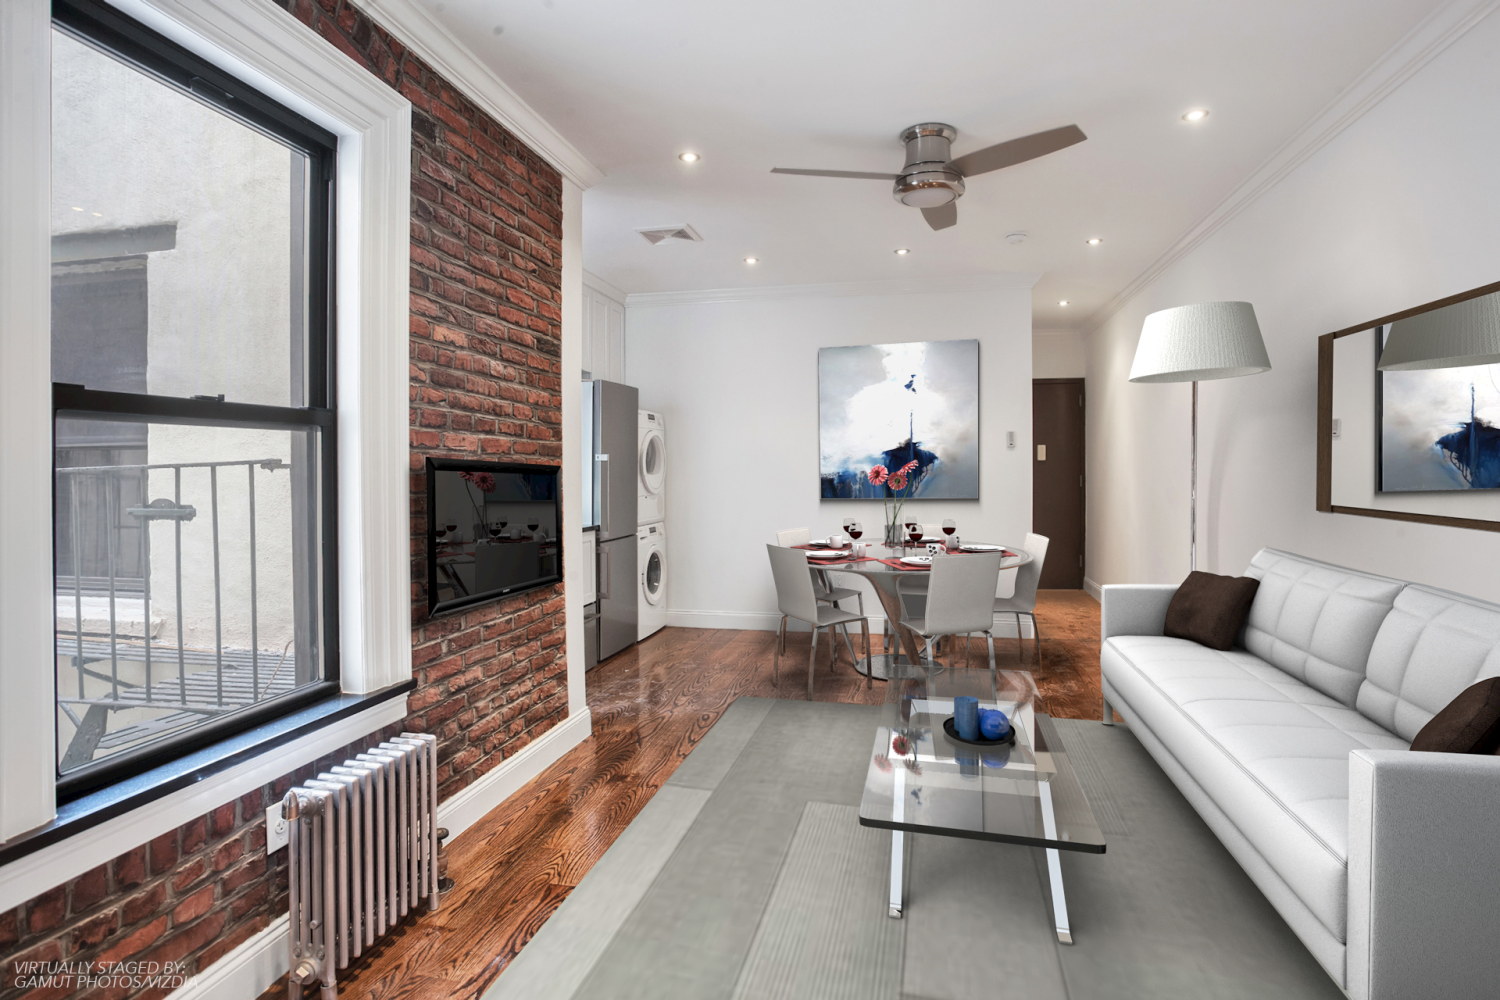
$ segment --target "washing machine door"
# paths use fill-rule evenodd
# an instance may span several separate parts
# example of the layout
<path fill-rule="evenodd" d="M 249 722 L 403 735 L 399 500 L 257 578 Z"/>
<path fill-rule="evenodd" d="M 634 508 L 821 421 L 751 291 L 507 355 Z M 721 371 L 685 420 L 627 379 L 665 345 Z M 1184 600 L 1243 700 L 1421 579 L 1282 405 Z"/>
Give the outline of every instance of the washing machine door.
<path fill-rule="evenodd" d="M 648 602 L 654 606 L 660 605 L 664 596 L 664 559 L 660 548 L 653 546 L 650 550 L 642 576 L 642 591 Z"/>
<path fill-rule="evenodd" d="M 665 457 L 664 440 L 660 430 L 656 428 L 650 428 L 645 431 L 640 443 L 639 454 L 639 473 L 641 484 L 647 495 L 656 496 L 661 494 L 664 483 L 664 461 Z"/>

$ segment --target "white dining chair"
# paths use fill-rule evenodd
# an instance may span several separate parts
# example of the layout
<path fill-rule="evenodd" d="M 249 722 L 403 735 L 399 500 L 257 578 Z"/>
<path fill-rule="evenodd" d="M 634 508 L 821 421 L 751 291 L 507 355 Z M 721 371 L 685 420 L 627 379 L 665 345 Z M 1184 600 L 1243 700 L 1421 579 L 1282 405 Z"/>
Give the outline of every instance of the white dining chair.
<path fill-rule="evenodd" d="M 1021 617 L 1025 615 L 1031 619 L 1034 633 L 1037 669 L 1042 666 L 1039 628 L 1035 614 L 1038 587 L 1049 543 L 1048 537 L 1029 532 L 1026 537 L 1025 548 L 1032 560 L 1017 569 L 1013 596 L 1006 598 L 994 598 L 993 614 L 1014 615 L 1018 634 L 1018 650 L 1024 651 L 1024 640 L 1021 634 Z"/>
<path fill-rule="evenodd" d="M 830 629 L 830 670 L 836 663 L 836 648 L 832 634 L 834 628 L 858 621 L 862 626 L 865 656 L 870 656 L 870 632 L 867 618 L 832 606 L 821 606 L 812 588 L 812 577 L 805 552 L 792 548 L 767 544 L 781 617 L 773 663 L 773 686 L 779 686 L 779 662 L 785 648 L 788 620 L 794 619 L 811 624 L 812 632 L 808 664 L 808 699 L 814 700 L 814 671 L 819 629 Z"/>
<path fill-rule="evenodd" d="M 841 600 L 853 599 L 857 601 L 860 617 L 864 616 L 862 591 L 852 588 L 836 587 L 828 572 L 810 563 L 810 571 L 815 597 L 820 603 L 830 603 L 837 609 Z M 811 540 L 810 528 L 800 528 L 777 530 L 777 546 L 789 548 L 809 544 Z M 857 658 L 846 626 L 842 631 L 852 661 L 857 663 Z"/>
<path fill-rule="evenodd" d="M 993 605 L 1003 554 L 994 552 L 959 555 L 935 555 L 927 575 L 927 600 L 923 614 L 916 616 L 907 614 L 903 606 L 902 625 L 926 639 L 926 659 L 932 661 L 935 640 L 943 636 L 953 637 L 981 633 L 986 636 L 992 682 L 997 677 L 992 630 L 994 617 Z M 950 670 L 956 642 L 948 642 Z"/>

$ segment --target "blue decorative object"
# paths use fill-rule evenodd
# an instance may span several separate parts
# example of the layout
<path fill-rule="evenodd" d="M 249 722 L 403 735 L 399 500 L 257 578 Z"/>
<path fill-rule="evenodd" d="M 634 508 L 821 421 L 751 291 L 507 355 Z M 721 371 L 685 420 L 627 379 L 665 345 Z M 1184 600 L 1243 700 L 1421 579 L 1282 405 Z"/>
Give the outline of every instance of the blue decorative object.
<path fill-rule="evenodd" d="M 977 698 L 970 696 L 955 696 L 954 701 L 954 726 L 961 739 L 974 740 L 979 739 L 978 706 Z"/>
<path fill-rule="evenodd" d="M 999 709 L 978 709 L 978 729 L 985 739 L 994 740 L 1005 738 L 1010 728 L 1009 719 Z"/>

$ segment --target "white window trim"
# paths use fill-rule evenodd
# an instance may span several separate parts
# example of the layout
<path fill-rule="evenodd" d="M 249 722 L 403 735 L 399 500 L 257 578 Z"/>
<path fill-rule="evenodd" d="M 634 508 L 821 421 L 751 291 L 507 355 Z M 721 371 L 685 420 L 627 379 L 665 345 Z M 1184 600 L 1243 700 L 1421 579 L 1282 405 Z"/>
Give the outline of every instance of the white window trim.
<path fill-rule="evenodd" d="M 109 0 L 121 10 L 339 136 L 336 215 L 340 666 L 342 690 L 350 694 L 376 691 L 411 678 L 408 407 L 408 295 L 411 122 L 410 102 L 280 8 L 263 0 Z M 50 526 L 50 206 L 50 0 L 0 1 L 0 463 L 0 635 L 0 842 L 47 823 L 55 816 L 53 698 L 50 673 L 36 668 L 53 656 L 53 607 Z M 71 851 L 67 862 L 47 866 L 54 885 L 102 862 L 89 851 Z M 215 776 L 194 787 L 196 792 L 221 801 L 235 795 L 236 780 Z M 275 751 L 279 775 L 311 758 Z M 110 822 L 111 829 L 135 829 L 137 816 L 154 804 Z"/>

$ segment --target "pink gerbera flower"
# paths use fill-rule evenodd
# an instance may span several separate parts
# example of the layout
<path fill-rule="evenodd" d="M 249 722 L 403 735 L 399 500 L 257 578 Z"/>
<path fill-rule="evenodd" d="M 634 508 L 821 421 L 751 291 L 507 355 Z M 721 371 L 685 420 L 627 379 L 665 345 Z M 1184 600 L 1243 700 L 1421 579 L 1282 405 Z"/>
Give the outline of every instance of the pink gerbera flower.
<path fill-rule="evenodd" d="M 910 474 L 918 465 L 917 461 L 913 460 L 907 463 L 897 471 L 901 474 Z"/>
<path fill-rule="evenodd" d="M 495 491 L 495 480 L 492 474 L 484 472 L 477 472 L 465 471 L 460 473 L 460 478 L 475 485 L 484 493 L 489 493 Z"/>
<path fill-rule="evenodd" d="M 871 467 L 867 475 L 868 480 L 873 485 L 880 485 L 884 483 L 888 476 L 888 469 L 883 465 L 878 464 Z"/>
<path fill-rule="evenodd" d="M 898 471 L 890 475 L 887 484 L 891 490 L 898 492 L 906 487 L 907 481 L 906 473 Z"/>

